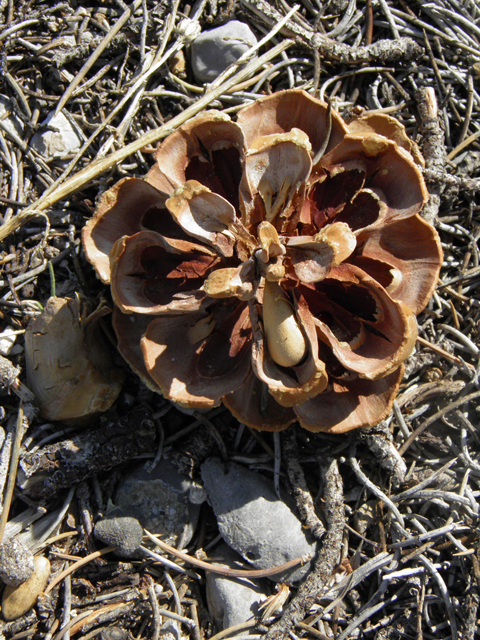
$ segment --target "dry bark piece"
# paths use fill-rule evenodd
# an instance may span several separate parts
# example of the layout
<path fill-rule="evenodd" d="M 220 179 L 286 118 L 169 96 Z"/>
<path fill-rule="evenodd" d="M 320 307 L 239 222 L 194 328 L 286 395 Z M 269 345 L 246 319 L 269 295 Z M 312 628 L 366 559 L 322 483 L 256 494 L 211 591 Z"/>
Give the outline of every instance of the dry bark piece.
<path fill-rule="evenodd" d="M 440 126 L 439 121 L 437 103 L 433 87 L 421 88 L 415 93 L 420 119 L 420 125 L 419 129 L 423 139 L 422 146 L 426 162 L 426 168 L 431 170 L 438 171 L 441 175 L 445 174 L 446 159 L 445 136 L 444 132 Z M 423 212 L 423 216 L 431 225 L 435 222 L 440 206 L 440 197 L 444 190 L 445 186 L 441 181 L 435 179 L 429 181 L 430 198 Z"/>
<path fill-rule="evenodd" d="M 30 323 L 25 334 L 26 368 L 28 383 L 36 397 L 42 415 L 45 419 L 62 421 L 88 417 L 109 409 L 120 393 L 125 374 L 114 366 L 98 323 L 101 318 L 110 312 L 109 308 L 102 305 L 89 314 L 87 308 L 77 296 L 75 299 L 50 298 L 41 316 Z"/>
<path fill-rule="evenodd" d="M 312 606 L 319 598 L 326 589 L 329 580 L 331 580 L 335 568 L 339 563 L 341 555 L 342 543 L 345 525 L 345 509 L 343 487 L 343 481 L 338 469 L 338 464 L 336 460 L 329 460 L 327 465 L 322 466 L 322 474 L 325 488 L 323 498 L 327 528 L 325 535 L 322 539 L 322 546 L 318 553 L 313 569 L 300 586 L 296 594 L 284 609 L 281 618 L 272 625 L 265 636 L 266 640 L 280 640 L 290 636 L 289 630 L 305 618 Z"/>
<path fill-rule="evenodd" d="M 99 473 L 107 472 L 114 467 L 142 454 L 153 451 L 155 446 L 155 426 L 144 409 L 137 409 L 125 417 L 82 432 L 73 438 L 64 440 L 58 443 L 46 446 L 33 453 L 26 453 L 21 457 L 17 478 L 17 484 L 25 494 L 35 499 L 41 497 L 52 497 L 60 491 Z"/>
<path fill-rule="evenodd" d="M 400 61 L 405 62 L 419 59 L 423 53 L 422 47 L 414 40 L 408 37 L 402 37 L 395 40 L 379 40 L 367 46 L 353 46 L 336 41 L 306 26 L 306 21 L 298 22 L 291 20 L 282 28 L 281 33 L 289 37 L 293 35 L 302 44 L 308 48 L 319 52 L 322 58 L 328 60 L 334 60 L 347 65 L 364 63 L 377 64 L 389 64 Z M 250 11 L 268 25 L 273 25 L 281 21 L 284 17 L 268 0 L 242 0 L 242 6 Z M 331 11 L 333 6 L 329 5 Z"/>

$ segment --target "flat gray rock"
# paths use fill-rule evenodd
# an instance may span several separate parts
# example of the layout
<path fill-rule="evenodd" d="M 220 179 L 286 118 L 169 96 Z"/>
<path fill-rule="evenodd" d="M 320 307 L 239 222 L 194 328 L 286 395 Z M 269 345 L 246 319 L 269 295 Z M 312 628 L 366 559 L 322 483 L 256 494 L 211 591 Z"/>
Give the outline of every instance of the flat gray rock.
<path fill-rule="evenodd" d="M 48 159 L 63 159 L 67 154 L 75 153 L 79 150 L 82 144 L 82 140 L 77 130 L 61 111 L 56 117 L 52 110 L 42 124 L 44 126 L 48 125 L 48 129 L 42 132 L 37 132 L 32 138 L 30 144 L 39 154 Z"/>
<path fill-rule="evenodd" d="M 118 554 L 123 557 L 135 557 L 138 550 L 142 543 L 143 533 L 143 528 L 136 518 L 129 517 L 124 515 L 122 509 L 114 508 L 105 518 L 96 523 L 94 530 L 94 534 L 97 539 L 110 546 L 116 547 Z"/>
<path fill-rule="evenodd" d="M 206 593 L 209 612 L 219 631 L 223 630 L 235 625 L 245 622 L 258 614 L 259 606 L 268 597 L 265 581 L 256 581 L 256 584 L 247 580 L 235 578 L 230 578 L 210 572 L 206 572 Z M 241 563 L 242 558 L 224 543 L 215 549 L 214 555 L 223 557 L 215 564 L 221 564 L 233 568 L 239 568 L 235 563 L 238 559 Z"/>
<path fill-rule="evenodd" d="M 235 463 L 229 463 L 227 471 L 219 458 L 208 458 L 201 467 L 202 478 L 211 504 L 216 516 L 220 533 L 227 544 L 257 569 L 265 569 L 280 565 L 307 554 L 313 557 L 317 546 L 307 539 L 300 522 L 289 506 L 277 497 L 272 481 Z M 310 562 L 270 578 L 276 582 L 285 581 L 299 581 L 309 570 Z"/>
<path fill-rule="evenodd" d="M 191 60 L 193 73 L 197 82 L 201 83 L 214 81 L 226 68 L 236 61 L 247 51 L 257 43 L 257 39 L 247 24 L 233 20 L 221 26 L 201 33 L 193 42 L 191 46 Z"/>
<path fill-rule="evenodd" d="M 23 583 L 31 577 L 34 571 L 34 557 L 31 551 L 15 538 L 10 539 L 5 539 L 0 545 L 0 577 L 6 585 L 17 586 Z"/>
<path fill-rule="evenodd" d="M 114 498 L 114 504 L 122 509 L 123 514 L 137 519 L 143 527 L 153 534 L 158 534 L 163 541 L 174 546 L 181 540 L 184 547 L 190 541 L 197 523 L 201 504 L 194 504 L 188 499 L 193 483 L 186 475 L 180 474 L 174 465 L 166 460 L 161 460 L 156 468 L 150 474 L 143 466 L 126 475 L 124 479 L 118 485 Z"/>

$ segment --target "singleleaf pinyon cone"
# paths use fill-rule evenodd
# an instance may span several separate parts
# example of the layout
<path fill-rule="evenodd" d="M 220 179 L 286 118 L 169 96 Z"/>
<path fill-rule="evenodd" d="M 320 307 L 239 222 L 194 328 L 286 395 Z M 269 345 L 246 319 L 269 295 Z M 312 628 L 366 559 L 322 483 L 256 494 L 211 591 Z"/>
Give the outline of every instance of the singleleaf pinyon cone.
<path fill-rule="evenodd" d="M 397 121 L 387 116 L 365 116 L 348 125 L 324 104 L 300 90 L 287 90 L 260 99 L 240 111 L 235 122 L 221 112 L 209 111 L 193 119 L 170 135 L 157 150 L 156 163 L 144 179 L 124 178 L 103 195 L 94 216 L 82 232 L 86 254 L 104 283 L 110 283 L 115 306 L 113 322 L 121 354 L 149 386 L 187 408 L 209 408 L 223 402 L 240 421 L 257 429 L 277 431 L 297 420 L 308 430 L 339 433 L 379 423 L 389 412 L 403 375 L 403 362 L 410 354 L 417 338 L 416 315 L 426 307 L 436 284 L 443 255 L 436 231 L 418 215 L 429 195 L 418 167 L 422 158 Z"/>

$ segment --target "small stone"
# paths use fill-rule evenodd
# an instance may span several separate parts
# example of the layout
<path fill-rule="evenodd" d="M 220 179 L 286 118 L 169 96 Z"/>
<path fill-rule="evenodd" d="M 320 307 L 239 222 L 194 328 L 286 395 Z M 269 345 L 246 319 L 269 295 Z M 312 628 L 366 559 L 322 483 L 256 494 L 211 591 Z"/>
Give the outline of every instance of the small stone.
<path fill-rule="evenodd" d="M 219 631 L 244 622 L 259 614 L 259 606 L 267 597 L 265 581 L 257 581 L 253 583 L 245 579 L 232 578 L 211 572 L 206 572 L 206 590 L 208 609 Z M 234 568 L 238 568 L 235 562 L 243 559 L 224 543 L 215 549 L 215 556 L 221 556 L 223 559 L 215 563 Z"/>
<path fill-rule="evenodd" d="M 115 506 L 120 507 L 125 515 L 138 519 L 142 526 L 151 533 L 158 534 L 163 541 L 174 546 L 181 540 L 183 547 L 190 541 L 197 523 L 200 510 L 200 504 L 192 504 L 189 500 L 189 495 L 192 485 L 191 479 L 180 473 L 172 463 L 163 459 L 151 473 L 142 466 L 126 476 L 120 482 L 115 494 L 114 500 Z"/>
<path fill-rule="evenodd" d="M 233 20 L 221 26 L 211 30 L 203 32 L 194 40 L 191 46 L 191 56 L 193 73 L 197 81 L 201 83 L 214 81 L 225 69 L 235 62 L 247 51 L 257 43 L 257 39 L 247 24 Z"/>
<path fill-rule="evenodd" d="M 16 341 L 17 335 L 11 327 L 6 327 L 0 334 L 0 355 L 5 356 L 10 355 L 12 349 Z"/>
<path fill-rule="evenodd" d="M 51 111 L 48 115 L 45 121 L 42 123 L 43 127 L 49 127 L 45 131 L 36 133 L 32 138 L 30 144 L 40 155 L 48 159 L 53 158 L 60 159 L 69 154 L 75 153 L 80 149 L 82 142 L 81 138 L 77 131 L 63 113 L 60 113 L 55 116 L 55 112 Z"/>
<path fill-rule="evenodd" d="M 43 592 L 48 582 L 50 574 L 50 563 L 48 559 L 42 556 L 37 556 L 34 560 L 34 571 L 30 578 L 18 586 L 7 586 L 4 591 L 2 601 L 2 613 L 5 620 L 9 621 L 17 619 L 31 609 L 35 604 L 39 595 Z"/>
<path fill-rule="evenodd" d="M 365 535 L 368 528 L 370 526 L 375 522 L 375 501 L 368 501 L 363 504 L 355 511 L 354 516 L 354 527 L 356 531 L 362 535 Z"/>
<path fill-rule="evenodd" d="M 128 558 L 134 556 L 142 543 L 143 533 L 143 529 L 138 520 L 132 517 L 125 516 L 121 509 L 115 508 L 103 519 L 96 523 L 94 530 L 94 534 L 97 539 L 110 546 L 116 547 L 118 555 Z"/>
<path fill-rule="evenodd" d="M 8 132 L 15 134 L 21 138 L 23 134 L 23 125 L 20 119 L 15 114 L 13 104 L 9 98 L 3 95 L 0 95 L 0 119 L 3 125 Z"/>
<path fill-rule="evenodd" d="M 11 348 L 10 353 L 9 355 L 12 356 L 19 355 L 23 353 L 24 352 L 24 348 L 21 344 L 17 343 Z"/>
<path fill-rule="evenodd" d="M 279 499 L 274 490 L 273 482 L 263 476 L 234 463 L 229 463 L 226 470 L 219 458 L 208 458 L 201 467 L 202 478 L 218 523 L 219 530 L 226 543 L 257 569 L 269 569 L 305 555 L 315 556 L 316 544 L 308 540 L 299 520 L 285 501 Z M 288 580 L 294 582 L 305 576 L 309 569 L 310 562 L 270 577 L 276 582 Z"/>
<path fill-rule="evenodd" d="M 207 499 L 207 493 L 204 488 L 204 487 L 197 483 L 193 482 L 190 488 L 189 493 L 189 499 L 192 504 L 202 505 Z"/>
<path fill-rule="evenodd" d="M 62 46 L 66 48 L 71 48 L 76 46 L 77 44 L 75 36 L 71 35 L 65 35 L 60 37 L 57 41 L 58 45 Z"/>
<path fill-rule="evenodd" d="M 90 44 L 92 41 L 94 36 L 93 35 L 90 31 L 84 31 L 81 35 L 80 40 L 80 44 Z"/>
<path fill-rule="evenodd" d="M 34 557 L 30 550 L 23 545 L 19 540 L 14 538 L 10 539 L 4 539 L 0 546 L 0 577 L 6 585 L 18 586 L 28 580 L 33 573 L 34 569 Z"/>

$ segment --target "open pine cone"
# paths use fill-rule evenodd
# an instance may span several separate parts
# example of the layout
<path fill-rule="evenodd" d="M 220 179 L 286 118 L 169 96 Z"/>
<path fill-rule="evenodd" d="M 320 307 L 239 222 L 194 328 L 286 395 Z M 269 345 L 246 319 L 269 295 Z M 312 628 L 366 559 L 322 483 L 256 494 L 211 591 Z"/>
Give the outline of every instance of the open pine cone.
<path fill-rule="evenodd" d="M 240 421 L 259 430 L 281 430 L 297 419 L 307 430 L 339 433 L 376 424 L 388 414 L 402 378 L 404 360 L 411 354 L 417 335 L 415 315 L 424 309 L 436 285 L 443 256 L 436 231 L 418 215 L 429 195 L 418 167 L 421 158 L 398 121 L 386 116 L 363 117 L 348 126 L 324 104 L 300 90 L 288 90 L 264 98 L 239 111 L 236 123 L 220 112 L 208 111 L 171 134 L 159 147 L 156 164 L 144 179 L 125 178 L 103 195 L 95 215 L 83 231 L 84 251 L 103 282 L 110 283 L 115 307 L 113 322 L 121 354 L 146 383 L 168 398 L 190 408 L 210 408 L 223 402 Z"/>

